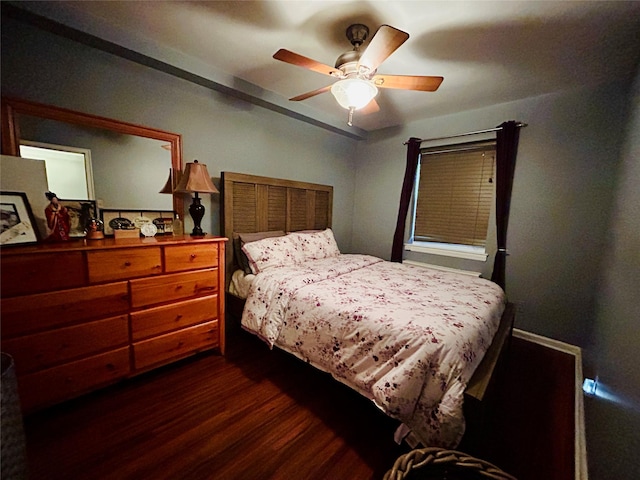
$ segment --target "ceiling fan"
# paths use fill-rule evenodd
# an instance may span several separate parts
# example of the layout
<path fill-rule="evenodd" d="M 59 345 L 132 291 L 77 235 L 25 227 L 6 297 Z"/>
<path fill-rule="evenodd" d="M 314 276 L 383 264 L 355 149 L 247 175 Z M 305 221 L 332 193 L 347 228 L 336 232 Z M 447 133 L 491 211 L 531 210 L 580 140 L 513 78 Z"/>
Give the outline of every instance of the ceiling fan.
<path fill-rule="evenodd" d="M 341 106 L 349 110 L 348 125 L 352 127 L 354 111 L 362 109 L 363 114 L 377 112 L 380 108 L 375 100 L 379 88 L 384 88 L 423 91 L 436 91 L 444 79 L 440 76 L 417 76 L 377 74 L 377 68 L 410 37 L 408 33 L 387 25 L 380 26 L 365 49 L 360 50 L 369 33 L 368 27 L 362 24 L 353 24 L 346 29 L 346 36 L 354 48 L 340 55 L 332 67 L 285 49 L 280 49 L 273 55 L 275 59 L 339 79 L 333 84 L 293 97 L 290 101 L 302 101 L 330 90 Z"/>

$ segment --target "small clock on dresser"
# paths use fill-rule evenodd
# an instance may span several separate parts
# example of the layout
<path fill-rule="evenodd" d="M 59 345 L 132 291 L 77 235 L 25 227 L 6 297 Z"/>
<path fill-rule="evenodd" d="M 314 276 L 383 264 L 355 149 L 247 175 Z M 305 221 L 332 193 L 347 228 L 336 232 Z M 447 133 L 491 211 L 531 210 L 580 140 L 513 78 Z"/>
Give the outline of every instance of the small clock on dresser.
<path fill-rule="evenodd" d="M 156 235 L 157 231 L 157 227 L 152 223 L 146 223 L 141 226 L 140 230 L 142 234 L 146 237 L 152 237 Z"/>

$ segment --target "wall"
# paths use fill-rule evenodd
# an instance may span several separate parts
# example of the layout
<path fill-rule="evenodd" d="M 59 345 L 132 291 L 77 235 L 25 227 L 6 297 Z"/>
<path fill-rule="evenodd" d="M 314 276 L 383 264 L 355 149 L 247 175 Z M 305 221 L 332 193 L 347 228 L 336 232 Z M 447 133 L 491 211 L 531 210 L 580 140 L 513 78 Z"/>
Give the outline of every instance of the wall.
<path fill-rule="evenodd" d="M 562 92 L 413 123 L 399 129 L 381 132 L 359 148 L 353 230 L 353 249 L 388 258 L 390 254 L 406 160 L 406 148 L 403 144 L 409 137 L 430 138 L 491 128 L 507 120 L 517 120 L 529 124 L 521 132 L 514 182 L 508 234 L 507 291 L 509 298 L 518 305 L 516 327 L 583 347 L 589 345 L 595 316 L 595 301 L 602 255 L 607 247 L 610 209 L 615 195 L 615 183 L 622 129 L 624 122 L 626 84 L 614 84 L 597 88 Z M 488 264 L 467 265 L 476 271 L 486 271 Z M 428 261 L 438 261 L 432 257 Z"/>
<path fill-rule="evenodd" d="M 594 376 L 597 380 L 596 396 L 587 399 L 585 403 L 587 418 L 587 442 L 590 452 L 589 463 L 592 480 L 615 478 L 620 479 L 640 479 L 640 462 L 637 457 L 640 446 L 640 372 L 638 368 L 640 337 L 640 305 L 637 300 L 640 289 L 640 75 L 636 78 L 633 119 L 626 128 L 626 139 L 622 165 L 618 175 L 617 195 L 612 216 L 613 222 L 609 234 L 610 247 L 606 252 L 603 268 L 603 280 L 598 301 L 595 331 L 595 351 L 597 365 Z"/>
<path fill-rule="evenodd" d="M 410 136 L 436 137 L 496 126 L 505 120 L 520 120 L 530 125 L 522 130 L 515 178 L 508 240 L 507 293 L 518 306 L 516 327 L 583 347 L 588 369 L 598 375 L 603 389 L 620 393 L 622 404 L 595 400 L 587 403 L 587 432 L 593 478 L 628 478 L 638 446 L 638 395 L 640 384 L 637 371 L 638 311 L 636 306 L 639 237 L 638 100 L 635 96 L 636 120 L 628 131 L 625 155 L 621 154 L 626 122 L 628 84 L 624 83 L 567 91 L 419 122 L 376 133 L 369 141 L 356 145 L 354 141 L 131 62 L 77 44 L 31 27 L 2 19 L 2 93 L 168 130 L 183 133 L 185 160 L 197 159 L 207 164 L 213 177 L 227 170 L 331 184 L 335 187 L 334 227 L 340 248 L 389 258 L 405 164 L 405 142 Z M 206 202 L 205 230 L 218 233 L 218 198 Z"/>
<path fill-rule="evenodd" d="M 334 215 L 334 229 L 337 242 L 342 250 L 349 251 L 351 247 L 351 220 L 354 198 L 355 172 L 353 160 L 356 149 L 356 141 L 227 96 L 204 87 L 43 31 L 32 26 L 2 17 L 2 94 L 94 114 L 182 134 L 184 162 L 196 159 L 206 164 L 216 183 L 222 170 L 285 178 L 334 185 L 334 212 L 348 212 L 348 215 Z M 201 226 L 207 232 L 219 234 L 219 194 L 202 199 L 207 212 Z M 163 188 L 168 172 L 162 167 L 162 179 L 156 190 Z M 190 231 L 193 225 L 187 215 L 185 230 Z M 137 172 L 142 183 L 147 177 L 144 172 Z"/>
<path fill-rule="evenodd" d="M 638 347 L 640 340 L 638 296 L 640 281 L 640 121 L 638 94 L 640 85 L 636 85 L 634 123 L 627 123 L 629 84 L 616 83 L 604 86 L 557 93 L 407 125 L 403 128 L 379 133 L 376 138 L 359 147 L 353 232 L 353 249 L 389 258 L 405 166 L 406 148 L 403 144 L 410 136 L 429 138 L 489 128 L 511 119 L 529 123 L 521 132 L 508 233 L 507 294 L 517 305 L 516 327 L 582 347 L 586 375 L 598 377 L 600 395 L 586 400 L 587 453 L 591 480 L 640 478 L 640 468 L 637 455 L 640 446 L 640 379 Z M 479 271 L 485 268 L 467 260 L 467 268 Z"/>
<path fill-rule="evenodd" d="M 389 258 L 405 161 L 404 141 L 411 136 L 436 137 L 495 126 L 510 118 L 530 124 L 522 130 L 515 179 L 508 241 L 507 288 L 510 299 L 518 304 L 517 327 L 584 347 L 591 343 L 600 262 L 608 241 L 609 215 L 612 207 L 628 85 L 620 84 L 562 92 L 419 122 L 376 133 L 369 141 L 360 143 L 206 88 L 15 21 L 2 18 L 2 93 L 176 132 L 183 134 L 184 161 L 198 160 L 207 164 L 213 177 L 225 170 L 289 178 L 334 185 L 334 230 L 342 251 L 358 251 Z M 203 199 L 207 213 L 202 225 L 207 232 L 219 233 L 219 195 Z M 486 271 L 490 261 L 479 269 Z"/>

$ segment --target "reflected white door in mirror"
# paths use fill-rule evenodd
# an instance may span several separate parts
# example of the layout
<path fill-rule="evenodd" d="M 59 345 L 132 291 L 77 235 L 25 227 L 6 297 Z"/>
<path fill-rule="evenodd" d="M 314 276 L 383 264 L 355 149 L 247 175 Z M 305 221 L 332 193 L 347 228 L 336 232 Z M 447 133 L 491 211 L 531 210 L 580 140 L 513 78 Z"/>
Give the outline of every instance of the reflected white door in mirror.
<path fill-rule="evenodd" d="M 91 160 L 91 150 L 82 148 L 21 140 L 20 145 L 20 157 L 41 160 L 45 161 L 48 190 L 56 192 L 61 199 L 95 200 L 93 174 Z"/>

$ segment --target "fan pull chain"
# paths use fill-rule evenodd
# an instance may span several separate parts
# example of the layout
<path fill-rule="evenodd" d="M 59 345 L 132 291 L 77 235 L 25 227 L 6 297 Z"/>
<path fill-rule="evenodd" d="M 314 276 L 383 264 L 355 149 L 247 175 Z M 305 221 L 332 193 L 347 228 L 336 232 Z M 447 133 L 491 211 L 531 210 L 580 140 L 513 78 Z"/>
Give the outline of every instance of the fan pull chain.
<path fill-rule="evenodd" d="M 353 116 L 355 109 L 354 107 L 350 107 L 349 110 L 348 118 L 348 122 L 347 123 L 349 127 L 353 126 Z"/>

